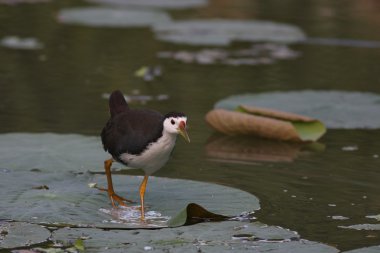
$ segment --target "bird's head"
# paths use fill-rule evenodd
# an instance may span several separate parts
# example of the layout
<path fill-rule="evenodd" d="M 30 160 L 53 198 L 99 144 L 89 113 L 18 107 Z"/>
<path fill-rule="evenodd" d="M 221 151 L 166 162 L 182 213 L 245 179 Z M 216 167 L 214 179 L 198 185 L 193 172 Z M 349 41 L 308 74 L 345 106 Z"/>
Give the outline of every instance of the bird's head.
<path fill-rule="evenodd" d="M 187 117 L 183 113 L 175 112 L 171 112 L 167 114 L 166 113 L 163 125 L 165 131 L 166 131 L 173 134 L 179 134 L 188 142 L 190 142 L 190 140 L 186 130 Z"/>

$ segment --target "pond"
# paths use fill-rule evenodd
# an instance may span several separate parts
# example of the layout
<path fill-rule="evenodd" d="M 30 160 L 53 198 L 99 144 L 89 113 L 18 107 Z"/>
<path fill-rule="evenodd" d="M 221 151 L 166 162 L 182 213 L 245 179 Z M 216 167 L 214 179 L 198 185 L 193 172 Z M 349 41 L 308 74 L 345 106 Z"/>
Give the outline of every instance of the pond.
<path fill-rule="evenodd" d="M 98 136 L 108 117 L 107 95 L 116 88 L 130 96 L 132 106 L 138 108 L 153 108 L 163 113 L 174 110 L 186 112 L 188 118 L 190 145 L 179 139 L 171 160 L 154 176 L 214 183 L 242 190 L 258 197 L 262 208 L 254 214 L 258 221 L 296 231 L 302 238 L 323 243 L 344 251 L 376 245 L 380 245 L 380 229 L 359 230 L 346 227 L 359 224 L 374 224 L 379 221 L 366 217 L 380 214 L 380 126 L 377 122 L 380 90 L 379 60 L 380 56 L 380 4 L 374 0 L 353 1 L 301 1 L 247 0 L 225 1 L 184 1 L 174 6 L 163 0 L 161 6 L 150 6 L 146 0 L 144 6 L 136 1 L 44 1 L 0 0 L 0 136 L 9 133 L 37 133 L 76 134 L 83 136 Z M 344 105 L 331 111 L 329 107 L 316 116 L 335 120 L 331 126 L 327 121 L 327 133 L 320 139 L 318 151 L 302 146 L 251 138 L 227 137 L 216 133 L 205 123 L 205 115 L 216 103 L 233 95 L 266 93 L 270 105 L 282 100 L 285 108 L 309 108 L 324 97 L 308 97 L 300 91 L 338 92 L 321 105 L 340 105 L 340 95 L 347 93 L 357 95 L 344 101 Z M 141 75 L 141 67 L 159 67 L 158 77 Z M 270 95 L 274 92 L 294 92 L 292 97 L 282 99 Z M 121 170 L 121 174 L 142 175 L 139 170 Z M 217 156 L 220 147 L 229 147 L 225 156 Z M 0 164 L 0 170 L 9 170 L 12 163 Z M 103 164 L 99 163 L 94 171 L 102 171 Z M 17 164 L 17 148 L 12 157 Z M 372 100 L 370 105 L 355 109 Z M 0 153 L 0 159 L 4 161 L 6 155 Z"/>

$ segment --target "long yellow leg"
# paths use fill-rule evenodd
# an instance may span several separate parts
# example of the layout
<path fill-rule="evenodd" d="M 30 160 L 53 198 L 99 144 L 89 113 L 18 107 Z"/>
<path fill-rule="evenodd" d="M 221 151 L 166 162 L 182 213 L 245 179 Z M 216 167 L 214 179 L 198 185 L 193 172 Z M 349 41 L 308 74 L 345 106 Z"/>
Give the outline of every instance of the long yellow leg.
<path fill-rule="evenodd" d="M 126 206 L 125 202 L 128 202 L 133 203 L 133 201 L 121 197 L 114 192 L 111 173 L 111 168 L 113 161 L 112 157 L 111 159 L 106 160 L 104 163 L 105 172 L 107 177 L 107 181 L 108 187 L 107 189 L 102 188 L 98 188 L 98 189 L 103 191 L 107 191 L 113 207 L 117 207 L 117 205 L 115 204 L 115 200 L 119 205 L 124 206 Z"/>
<path fill-rule="evenodd" d="M 141 208 L 141 220 L 144 220 L 145 218 L 144 201 L 144 197 L 146 189 L 147 181 L 148 181 L 148 177 L 149 176 L 145 175 L 143 180 L 140 186 L 139 193 L 140 191 Z"/>

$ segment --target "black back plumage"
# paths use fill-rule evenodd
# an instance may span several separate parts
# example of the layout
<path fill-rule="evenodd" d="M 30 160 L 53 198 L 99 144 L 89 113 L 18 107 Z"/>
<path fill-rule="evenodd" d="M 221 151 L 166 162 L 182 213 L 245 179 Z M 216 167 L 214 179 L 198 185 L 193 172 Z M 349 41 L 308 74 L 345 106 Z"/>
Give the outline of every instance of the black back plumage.
<path fill-rule="evenodd" d="M 102 131 L 101 136 L 104 149 L 110 153 L 115 159 L 119 160 L 119 156 L 124 153 L 127 153 L 137 155 L 143 152 L 149 144 L 158 140 L 162 136 L 164 116 L 160 113 L 153 110 L 131 109 L 128 105 L 120 91 L 114 91 L 110 97 L 109 103 L 111 116 Z"/>

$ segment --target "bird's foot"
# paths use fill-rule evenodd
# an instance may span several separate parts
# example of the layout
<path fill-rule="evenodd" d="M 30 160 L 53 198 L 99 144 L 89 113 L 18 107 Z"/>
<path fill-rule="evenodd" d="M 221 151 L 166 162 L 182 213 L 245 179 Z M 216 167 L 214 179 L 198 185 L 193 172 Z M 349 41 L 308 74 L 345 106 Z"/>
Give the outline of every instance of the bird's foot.
<path fill-rule="evenodd" d="M 113 207 L 117 207 L 116 203 L 115 202 L 119 203 L 118 204 L 118 206 L 126 206 L 128 205 L 124 202 L 132 203 L 136 203 L 134 201 L 126 199 L 126 198 L 120 196 L 113 192 L 108 192 L 109 197 L 111 201 Z"/>
<path fill-rule="evenodd" d="M 128 205 L 124 202 L 132 203 L 136 203 L 136 202 L 125 198 L 118 195 L 111 189 L 107 189 L 99 187 L 95 187 L 99 190 L 102 191 L 106 191 L 108 194 L 111 201 L 113 207 L 122 206 L 126 206 Z M 116 204 L 117 202 L 117 206 Z"/>

